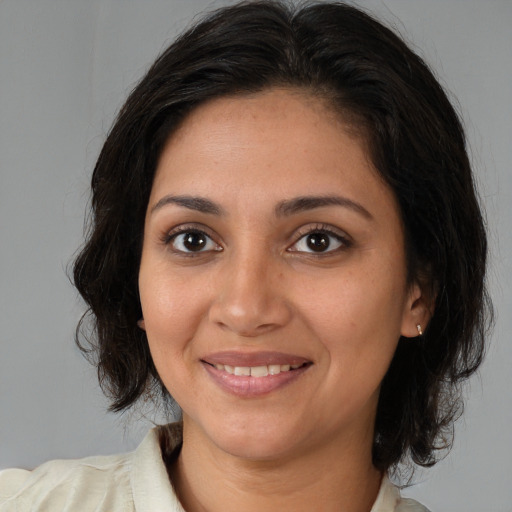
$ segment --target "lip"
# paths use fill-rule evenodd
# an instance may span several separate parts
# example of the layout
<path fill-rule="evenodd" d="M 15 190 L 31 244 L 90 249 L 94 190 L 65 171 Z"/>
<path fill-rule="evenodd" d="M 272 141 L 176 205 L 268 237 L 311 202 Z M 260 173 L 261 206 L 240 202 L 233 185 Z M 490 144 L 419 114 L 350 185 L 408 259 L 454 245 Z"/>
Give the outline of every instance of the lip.
<path fill-rule="evenodd" d="M 273 365 L 283 365 L 288 364 L 293 365 L 311 363 L 311 361 L 303 357 L 296 355 L 270 351 L 265 351 L 252 353 L 232 351 L 224 351 L 207 355 L 200 360 L 213 365 L 218 364 L 234 366 L 248 366 L 252 367 L 256 366 Z"/>
<path fill-rule="evenodd" d="M 261 397 L 291 384 L 301 378 L 304 373 L 312 366 L 312 361 L 300 356 L 276 352 L 243 353 L 239 352 L 219 352 L 202 358 L 201 362 L 207 373 L 218 386 L 225 391 L 238 397 L 249 398 Z M 213 366 L 216 364 L 243 367 L 250 367 L 270 365 L 302 365 L 298 368 L 280 372 L 279 374 L 256 377 L 230 374 Z"/>

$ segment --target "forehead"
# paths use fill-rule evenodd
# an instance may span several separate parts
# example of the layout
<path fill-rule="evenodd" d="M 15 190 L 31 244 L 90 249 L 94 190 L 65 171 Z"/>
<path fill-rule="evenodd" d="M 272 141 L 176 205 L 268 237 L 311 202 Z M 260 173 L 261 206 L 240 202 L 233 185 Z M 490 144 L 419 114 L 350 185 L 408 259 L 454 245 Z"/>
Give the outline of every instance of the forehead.
<path fill-rule="evenodd" d="M 177 129 L 171 136 L 169 142 L 177 141 L 197 130 L 201 130 L 201 126 L 211 122 L 228 129 L 232 125 L 245 121 L 253 121 L 255 130 L 262 127 L 257 123 L 277 125 L 279 123 L 285 124 L 291 121 L 296 122 L 300 117 L 302 122 L 295 127 L 306 129 L 311 137 L 311 123 L 321 123 L 330 124 L 334 130 L 342 130 L 363 142 L 363 122 L 358 122 L 357 117 L 347 111 L 342 113 L 343 108 L 335 107 L 334 103 L 324 95 L 316 94 L 308 89 L 296 87 L 274 87 L 251 93 L 247 93 L 224 96 L 207 101 L 199 105 L 188 114 Z M 221 132 L 216 130 L 217 135 Z"/>
<path fill-rule="evenodd" d="M 153 205 L 165 194 L 191 194 L 214 198 L 222 193 L 222 202 L 229 201 L 247 206 L 256 202 L 269 201 L 274 203 L 299 196 L 340 194 L 353 196 L 368 203 L 388 203 L 387 207 L 395 208 L 393 194 L 372 165 L 366 143 L 346 121 L 325 100 L 299 90 L 271 89 L 266 91 L 247 95 L 215 99 L 196 108 L 169 138 L 160 157 L 154 182 L 149 207 Z"/>
<path fill-rule="evenodd" d="M 202 201 L 214 206 L 208 219 L 216 218 L 237 233 L 257 233 L 261 238 L 293 222 L 331 222 L 346 230 L 351 229 L 380 241 L 388 247 L 403 247 L 403 223 L 393 192 L 374 168 L 366 150 L 366 144 L 344 127 L 343 123 L 330 113 L 324 103 L 318 99 L 276 90 L 245 97 L 222 98 L 197 107 L 169 139 L 161 155 L 151 193 L 146 220 L 173 224 L 180 203 L 171 198 L 187 198 L 187 213 L 183 218 L 197 220 L 197 215 L 190 213 L 191 200 L 196 206 Z M 282 217 L 283 205 L 298 204 L 304 197 L 318 205 L 318 199 L 337 198 L 330 206 L 287 209 L 288 215 Z M 340 208 L 340 204 L 358 206 Z"/>
<path fill-rule="evenodd" d="M 169 138 L 162 152 L 157 169 L 157 174 L 171 166 L 176 179 L 186 175 L 190 176 L 195 164 L 208 162 L 211 169 L 222 158 L 225 164 L 256 151 L 259 167 L 273 167 L 272 162 L 279 166 L 282 173 L 290 167 L 297 168 L 297 160 L 303 157 L 317 158 L 317 164 L 309 169 L 310 173 L 321 171 L 321 167 L 328 164 L 327 160 L 337 156 L 338 160 L 360 159 L 372 167 L 364 139 L 356 133 L 356 129 L 344 119 L 324 99 L 299 89 L 271 89 L 261 92 L 240 96 L 221 97 L 201 105 L 186 117 L 179 127 Z M 287 159 L 295 161 L 289 166 L 281 165 Z M 324 158 L 318 159 L 320 153 L 324 153 Z M 185 168 L 180 166 L 186 162 Z"/>

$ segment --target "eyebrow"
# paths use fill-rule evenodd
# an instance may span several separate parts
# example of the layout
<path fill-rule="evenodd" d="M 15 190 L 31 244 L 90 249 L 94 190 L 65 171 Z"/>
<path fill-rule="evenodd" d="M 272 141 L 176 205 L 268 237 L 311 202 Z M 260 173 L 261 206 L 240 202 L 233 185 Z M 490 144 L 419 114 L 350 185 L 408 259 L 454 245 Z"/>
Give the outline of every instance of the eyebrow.
<path fill-rule="evenodd" d="M 350 199 L 340 196 L 303 196 L 280 202 L 275 208 L 275 213 L 277 217 L 289 216 L 295 214 L 327 206 L 341 206 L 352 210 L 370 220 L 373 220 L 373 215 L 360 204 Z M 167 195 L 160 199 L 151 209 L 151 214 L 167 205 L 172 204 L 203 213 L 214 215 L 222 215 L 226 213 L 221 206 L 210 200 L 203 197 L 193 196 L 177 196 Z"/>
<path fill-rule="evenodd" d="M 314 209 L 329 206 L 339 206 L 347 208 L 356 212 L 369 220 L 373 220 L 373 217 L 368 210 L 358 203 L 345 197 L 339 196 L 305 196 L 283 201 L 276 206 L 275 210 L 276 216 L 287 216 Z"/>
<path fill-rule="evenodd" d="M 172 204 L 203 213 L 215 215 L 221 215 L 225 212 L 221 207 L 212 201 L 203 197 L 189 196 L 177 196 L 167 195 L 160 199 L 151 209 L 151 214 L 167 205 Z"/>

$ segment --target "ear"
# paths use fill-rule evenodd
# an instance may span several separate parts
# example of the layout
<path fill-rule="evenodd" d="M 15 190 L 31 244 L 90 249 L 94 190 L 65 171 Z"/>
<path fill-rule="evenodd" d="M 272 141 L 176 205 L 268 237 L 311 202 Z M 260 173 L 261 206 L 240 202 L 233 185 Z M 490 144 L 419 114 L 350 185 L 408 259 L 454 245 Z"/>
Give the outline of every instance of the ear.
<path fill-rule="evenodd" d="M 419 336 L 424 332 L 432 316 L 433 308 L 433 300 L 429 299 L 418 282 L 414 282 L 410 287 L 407 299 L 405 304 L 402 318 L 401 335 L 405 337 L 411 338 Z"/>
<path fill-rule="evenodd" d="M 137 321 L 137 326 L 141 329 L 145 331 L 146 330 L 145 327 L 145 323 L 143 318 L 142 318 Z"/>

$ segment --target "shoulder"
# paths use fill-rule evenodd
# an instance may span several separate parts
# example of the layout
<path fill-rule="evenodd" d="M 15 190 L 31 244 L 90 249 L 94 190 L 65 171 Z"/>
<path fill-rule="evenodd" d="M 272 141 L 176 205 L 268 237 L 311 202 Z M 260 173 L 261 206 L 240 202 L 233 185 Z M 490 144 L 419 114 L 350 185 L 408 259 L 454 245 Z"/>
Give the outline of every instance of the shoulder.
<path fill-rule="evenodd" d="M 0 472 L 0 511 L 4 512 L 32 510 L 42 511 L 59 510 L 64 511 L 79 510 L 105 510 L 131 510 L 130 474 L 132 455 L 121 455 L 92 457 L 76 460 L 56 460 L 48 462 L 31 471 L 11 469 Z"/>
<path fill-rule="evenodd" d="M 135 512 L 154 512 L 158 510 L 166 510 L 170 512 L 184 512 L 170 483 L 161 450 L 162 432 L 166 432 L 166 447 L 171 451 L 179 448 L 181 441 L 181 427 L 179 423 L 151 430 L 134 452 L 120 455 L 90 457 L 76 460 L 57 460 L 48 462 L 31 471 L 12 469 L 0 472 L 0 512 Z"/>
<path fill-rule="evenodd" d="M 389 479 L 385 474 L 382 481 L 380 490 L 371 512 L 430 512 L 428 509 L 413 499 L 405 498 L 401 497 L 400 491 Z"/>
<path fill-rule="evenodd" d="M 427 508 L 418 502 L 412 499 L 406 498 L 401 498 L 394 512 L 431 512 Z"/>

